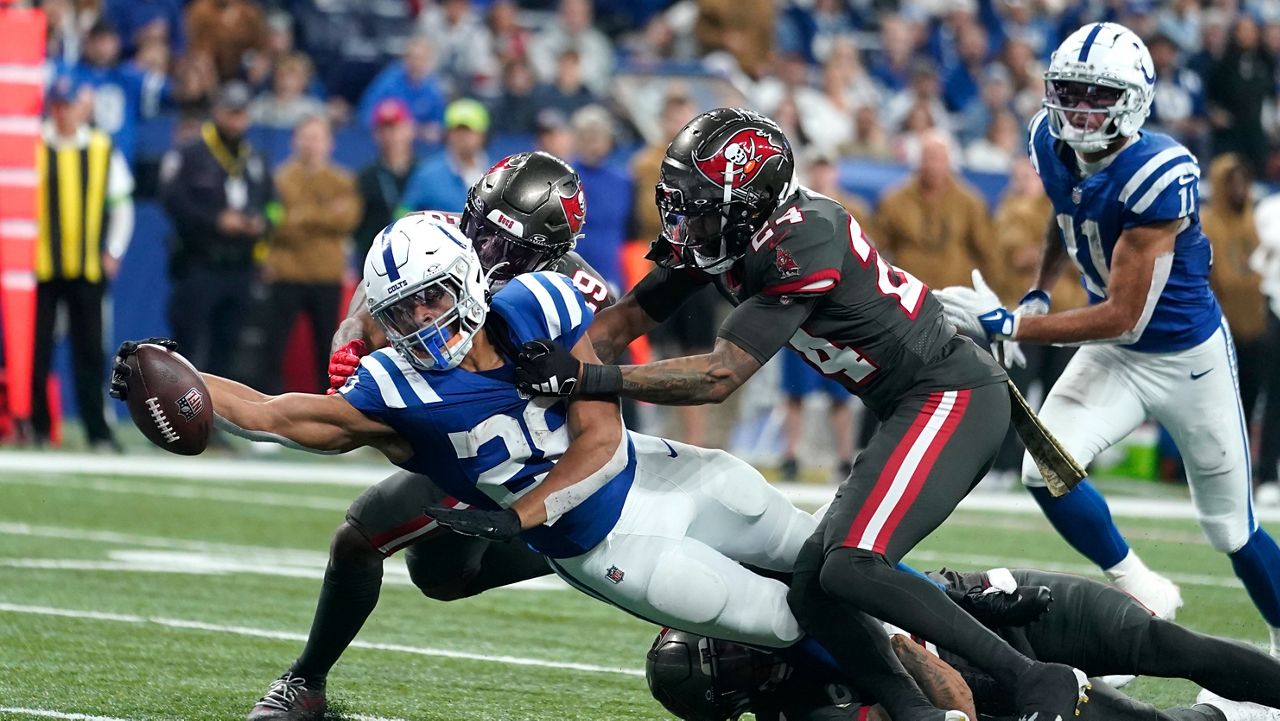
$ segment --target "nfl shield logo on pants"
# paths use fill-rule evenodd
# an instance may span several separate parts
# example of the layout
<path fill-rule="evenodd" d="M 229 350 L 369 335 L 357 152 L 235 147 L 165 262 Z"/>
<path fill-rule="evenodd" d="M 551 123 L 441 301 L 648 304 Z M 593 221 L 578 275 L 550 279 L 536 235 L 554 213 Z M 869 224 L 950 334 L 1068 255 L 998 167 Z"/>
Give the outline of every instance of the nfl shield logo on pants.
<path fill-rule="evenodd" d="M 624 578 L 624 572 L 616 566 L 610 566 L 606 572 L 606 578 L 614 584 L 618 584 L 622 582 Z"/>
<path fill-rule="evenodd" d="M 1079 204 L 1082 199 L 1082 189 L 1078 186 L 1073 188 L 1071 197 L 1074 204 Z"/>

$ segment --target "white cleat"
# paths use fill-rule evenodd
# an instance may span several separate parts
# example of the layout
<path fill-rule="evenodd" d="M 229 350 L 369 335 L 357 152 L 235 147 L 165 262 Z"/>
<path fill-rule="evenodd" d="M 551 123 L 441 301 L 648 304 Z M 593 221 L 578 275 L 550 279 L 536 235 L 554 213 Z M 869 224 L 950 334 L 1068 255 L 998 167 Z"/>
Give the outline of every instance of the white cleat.
<path fill-rule="evenodd" d="M 1101 680 L 1109 686 L 1115 689 L 1119 689 L 1135 680 L 1136 676 L 1132 675 L 1117 674 L 1099 677 Z"/>
<path fill-rule="evenodd" d="M 1179 587 L 1167 578 L 1153 571 L 1144 568 L 1140 571 L 1113 578 L 1112 583 L 1121 590 L 1132 596 L 1150 610 L 1159 618 L 1170 621 L 1174 620 L 1177 611 L 1183 604 Z"/>
<path fill-rule="evenodd" d="M 1221 711 L 1227 721 L 1280 721 L 1280 710 L 1254 703 L 1229 700 L 1211 692 L 1206 689 L 1202 689 L 1196 699 L 1196 703 L 1212 706 Z"/>
<path fill-rule="evenodd" d="M 1255 489 L 1254 494 L 1255 501 L 1258 506 L 1267 507 L 1280 507 L 1280 483 L 1276 482 L 1269 482 L 1261 484 Z"/>

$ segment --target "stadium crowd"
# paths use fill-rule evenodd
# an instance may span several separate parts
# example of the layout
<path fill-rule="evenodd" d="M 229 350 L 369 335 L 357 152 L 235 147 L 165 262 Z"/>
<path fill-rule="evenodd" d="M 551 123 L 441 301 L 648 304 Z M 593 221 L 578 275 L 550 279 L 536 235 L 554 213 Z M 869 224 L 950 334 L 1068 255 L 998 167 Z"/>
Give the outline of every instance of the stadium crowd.
<path fill-rule="evenodd" d="M 379 228 L 408 210 L 460 211 L 469 185 L 505 153 L 534 146 L 568 159 L 582 176 L 589 203 L 581 254 L 621 291 L 643 273 L 642 253 L 658 227 L 652 191 L 665 141 L 699 110 L 714 105 L 745 105 L 775 117 L 796 146 L 804 182 L 845 202 L 884 253 L 933 288 L 967 283 L 967 267 L 981 267 L 1005 301 L 1013 304 L 1029 285 L 1051 209 L 1025 157 L 1026 123 L 1040 107 L 1047 56 L 1067 32 L 1088 21 L 1113 19 L 1135 30 L 1149 44 L 1158 78 L 1149 129 L 1169 133 L 1199 154 L 1206 197 L 1205 227 L 1216 249 L 1215 281 L 1237 341 L 1245 406 L 1259 418 L 1258 480 L 1274 482 L 1280 460 L 1280 403 L 1253 403 L 1262 395 L 1280 399 L 1280 365 L 1264 360 L 1280 351 L 1280 221 L 1280 198 L 1266 198 L 1266 181 L 1280 180 L 1280 115 L 1277 104 L 1280 2 L 1115 0 L 1069 3 L 1058 0 L 436 0 L 47 0 L 49 85 L 69 84 L 49 96 L 111 139 L 131 170 L 136 201 L 162 203 L 172 227 L 167 267 L 173 290 L 167 328 L 200 367 L 270 387 L 323 388 L 330 332 L 345 308 L 343 292 Z M 705 293 L 653 339 L 655 350 L 673 355 L 704 349 L 713 341 L 718 300 Z M 823 381 L 802 365 L 783 366 L 787 442 L 781 449 L 784 475 L 796 474 L 801 400 Z M 281 343 L 301 314 L 314 330 L 301 380 L 283 380 Z M 1018 382 L 1048 388 L 1071 350 L 1051 348 L 1032 351 Z M 864 161 L 897 164 L 910 169 L 895 186 L 869 189 L 852 177 Z M 684 441 L 710 444 L 703 410 L 680 411 Z M 1055 309 L 1085 302 L 1079 283 L 1064 283 L 1055 296 Z M 841 439 L 853 433 L 833 393 L 832 423 Z M 979 192 L 968 179 L 995 173 L 998 193 Z M 1013 441 L 1002 471 L 1016 471 L 1019 455 Z M 855 447 L 841 442 L 836 461 L 846 465 Z"/>

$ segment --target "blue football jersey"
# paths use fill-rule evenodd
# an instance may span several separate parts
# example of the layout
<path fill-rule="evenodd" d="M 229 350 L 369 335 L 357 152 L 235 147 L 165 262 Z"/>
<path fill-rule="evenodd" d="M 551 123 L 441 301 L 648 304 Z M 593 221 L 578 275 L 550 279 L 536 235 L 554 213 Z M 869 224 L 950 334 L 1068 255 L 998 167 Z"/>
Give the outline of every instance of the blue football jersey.
<path fill-rule="evenodd" d="M 1079 171 L 1074 150 L 1052 137 L 1044 110 L 1030 121 L 1029 155 L 1050 199 L 1066 250 L 1080 272 L 1091 303 L 1098 303 L 1107 297 L 1111 262 L 1115 245 L 1124 229 L 1182 219 L 1175 243 L 1175 252 L 1169 276 L 1136 341 L 1124 347 L 1141 352 L 1171 352 L 1193 347 L 1208 338 L 1219 326 L 1221 311 L 1208 283 L 1213 250 L 1201 227 L 1198 209 L 1199 164 L 1193 154 L 1175 140 L 1163 134 L 1147 132 L 1116 154 L 1108 166 L 1086 179 Z"/>
<path fill-rule="evenodd" d="M 78 81 L 94 88 L 92 117 L 94 125 L 111 136 L 113 142 L 127 161 L 132 162 L 136 144 L 136 130 L 141 119 L 156 114 L 162 101 L 167 98 L 169 91 L 168 81 L 159 75 L 144 73 L 132 67 L 121 65 L 110 68 L 100 68 L 82 63 L 71 69 Z"/>
<path fill-rule="evenodd" d="M 514 365 L 510 363 L 492 371 L 473 372 L 457 368 L 446 371 L 420 371 L 390 347 L 363 357 L 359 368 L 340 392 L 358 410 L 393 427 L 412 446 L 413 456 L 399 465 L 407 470 L 427 475 L 449 494 L 470 505 L 491 510 L 508 507 L 523 494 L 539 484 L 570 444 L 567 421 L 567 399 L 521 397 L 514 384 Z M 514 348 L 537 338 L 551 338 L 570 348 L 583 337 L 594 315 L 585 298 L 565 275 L 546 271 L 517 276 L 492 298 L 490 312 L 500 317 L 502 323 L 486 322 L 485 333 L 504 327 Z M 569 557 L 582 554 L 602 541 L 616 523 L 635 474 L 635 452 L 628 435 L 628 466 L 593 495 L 550 525 L 537 526 L 521 535 L 534 550 L 552 557 Z"/>

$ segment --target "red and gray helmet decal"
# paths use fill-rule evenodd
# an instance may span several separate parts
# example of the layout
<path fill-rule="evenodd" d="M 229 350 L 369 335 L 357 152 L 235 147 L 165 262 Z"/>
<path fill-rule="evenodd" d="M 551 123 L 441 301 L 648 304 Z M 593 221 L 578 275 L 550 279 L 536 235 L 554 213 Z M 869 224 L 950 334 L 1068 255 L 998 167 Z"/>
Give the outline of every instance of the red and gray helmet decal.
<path fill-rule="evenodd" d="M 761 169 L 774 158 L 782 158 L 784 149 L 774 142 L 764 130 L 754 127 L 746 127 L 734 133 L 707 157 L 694 156 L 694 163 L 701 174 L 718 186 L 733 189 L 746 187 L 757 177 Z"/>
<path fill-rule="evenodd" d="M 559 200 L 568 222 L 570 232 L 575 234 L 579 232 L 585 220 L 586 205 L 584 192 L 580 184 L 576 184 L 576 193 L 569 197 L 559 195 Z"/>

